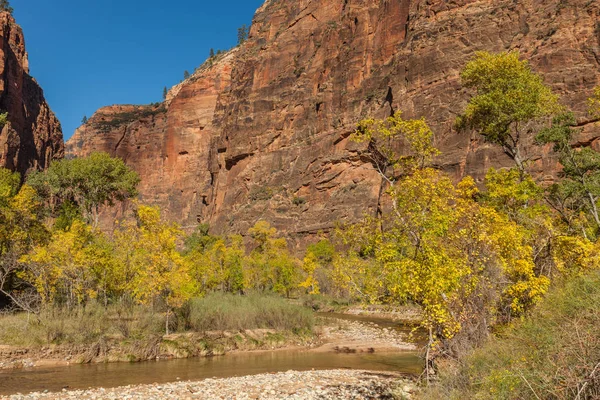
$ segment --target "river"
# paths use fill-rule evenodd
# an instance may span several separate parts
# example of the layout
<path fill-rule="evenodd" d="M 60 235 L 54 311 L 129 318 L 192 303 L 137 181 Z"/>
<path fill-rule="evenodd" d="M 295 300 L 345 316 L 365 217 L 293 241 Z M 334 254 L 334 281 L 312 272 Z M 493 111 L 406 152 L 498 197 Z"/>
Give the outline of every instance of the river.
<path fill-rule="evenodd" d="M 290 370 L 298 371 L 336 369 L 342 368 L 381 371 L 393 371 L 416 375 L 422 371 L 422 361 L 416 352 L 383 352 L 371 353 L 365 352 L 346 354 L 295 349 L 285 350 L 233 353 L 224 356 L 136 363 L 117 363 L 76 365 L 47 368 L 35 368 L 0 372 L 0 395 L 5 395 L 43 391 L 59 391 L 64 388 L 73 389 L 85 389 L 97 387 L 114 387 L 138 384 L 164 383 L 182 380 L 191 380 L 195 381 L 214 377 L 221 378 L 279 372 Z M 341 316 L 334 317 L 373 323 L 389 329 L 406 330 L 404 326 L 385 320 L 365 317 Z"/>

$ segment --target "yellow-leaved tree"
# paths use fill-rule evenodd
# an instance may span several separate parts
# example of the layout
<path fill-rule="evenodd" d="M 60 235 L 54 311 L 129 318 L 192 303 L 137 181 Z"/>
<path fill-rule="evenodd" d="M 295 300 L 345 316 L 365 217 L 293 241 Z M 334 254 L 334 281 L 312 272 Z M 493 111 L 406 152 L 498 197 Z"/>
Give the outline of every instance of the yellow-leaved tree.
<path fill-rule="evenodd" d="M 43 223 L 43 207 L 35 191 L 28 185 L 20 186 L 20 177 L 18 173 L 14 173 L 4 168 L 0 168 L 0 294 L 9 298 L 12 303 L 22 309 L 29 312 L 35 311 L 35 296 L 31 296 L 31 289 L 21 278 L 24 268 L 19 259 L 34 247 L 46 243 L 49 235 L 48 231 Z"/>
<path fill-rule="evenodd" d="M 157 303 L 164 305 L 166 312 L 166 321 L 165 330 L 168 335 L 170 329 L 169 318 L 174 308 L 179 307 L 186 301 L 200 292 L 198 282 L 191 279 L 190 265 L 177 249 L 177 244 L 183 238 L 183 233 L 177 225 L 162 222 L 159 208 L 139 205 L 137 209 L 137 223 L 131 222 L 127 223 L 115 233 L 115 241 L 120 244 L 117 248 L 117 255 L 127 291 L 131 293 L 136 300 L 143 304 L 149 304 L 154 307 Z"/>
<path fill-rule="evenodd" d="M 483 340 L 488 334 L 490 326 L 498 320 L 505 320 L 522 313 L 538 301 L 548 287 L 549 280 L 536 270 L 530 232 L 497 208 L 478 202 L 479 192 L 470 176 L 456 184 L 444 173 L 429 166 L 430 161 L 438 153 L 433 144 L 433 134 L 423 119 L 404 121 L 399 113 L 383 121 L 366 120 L 360 123 L 356 135 L 357 140 L 368 142 L 367 153 L 388 186 L 389 206 L 383 208 L 382 216 L 368 217 L 362 223 L 344 228 L 338 233 L 347 250 L 347 255 L 336 262 L 336 275 L 341 283 L 364 299 L 373 302 L 415 302 L 423 308 L 422 324 L 429 333 L 427 372 L 434 357 L 444 352 L 458 352 Z"/>
<path fill-rule="evenodd" d="M 254 242 L 255 248 L 246 259 L 245 264 L 245 287 L 253 289 L 257 289 L 262 291 L 271 290 L 289 297 L 293 289 L 298 287 L 299 279 L 299 266 L 300 262 L 290 255 L 287 246 L 286 240 L 282 238 L 276 238 L 277 231 L 268 222 L 260 220 L 248 232 Z"/>
<path fill-rule="evenodd" d="M 109 290 L 112 279 L 111 273 L 115 268 L 115 261 L 112 255 L 111 247 L 101 233 L 97 232 L 80 220 L 75 220 L 67 231 L 59 230 L 54 232 L 50 241 L 47 245 L 37 246 L 21 260 L 27 267 L 21 275 L 34 286 L 38 292 L 44 305 L 64 305 L 69 308 L 84 305 L 91 299 L 97 298 L 99 294 L 103 295 L 104 302 L 108 302 Z"/>

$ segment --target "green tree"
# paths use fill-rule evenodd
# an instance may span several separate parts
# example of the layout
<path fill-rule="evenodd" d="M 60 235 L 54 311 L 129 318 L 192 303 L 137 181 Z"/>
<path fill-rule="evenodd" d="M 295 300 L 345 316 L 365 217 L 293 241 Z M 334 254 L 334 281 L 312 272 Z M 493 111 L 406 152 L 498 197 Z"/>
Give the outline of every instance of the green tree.
<path fill-rule="evenodd" d="M 238 29 L 238 45 L 240 45 L 244 43 L 248 38 L 249 32 L 249 27 L 244 24 L 240 27 Z"/>
<path fill-rule="evenodd" d="M 212 49 L 211 47 L 209 56 L 211 59 L 215 57 L 215 52 L 213 48 Z"/>
<path fill-rule="evenodd" d="M 8 0 L 0 0 L 0 11 L 4 11 L 9 13 L 12 14 L 14 10 L 10 5 Z"/>
<path fill-rule="evenodd" d="M 168 91 L 166 85 L 163 89 L 163 95 L 162 93 L 163 100 L 166 100 L 168 93 Z"/>
<path fill-rule="evenodd" d="M 88 122 L 88 120 L 87 116 L 84 115 L 82 119 L 81 124 L 84 125 Z"/>
<path fill-rule="evenodd" d="M 463 115 L 457 118 L 456 125 L 459 129 L 475 129 L 489 142 L 501 146 L 504 152 L 515 162 L 521 174 L 525 173 L 526 159 L 523 153 L 523 137 L 541 118 L 549 116 L 561 110 L 558 99 L 544 83 L 541 77 L 533 72 L 528 62 L 519 60 L 519 52 L 494 54 L 479 52 L 466 66 L 461 74 L 462 83 L 464 87 L 474 90 L 475 94 L 471 97 Z"/>
<path fill-rule="evenodd" d="M 186 70 L 184 72 L 183 78 L 184 76 L 184 80 L 188 79 L 190 77 L 190 73 Z"/>
<path fill-rule="evenodd" d="M 536 137 L 537 142 L 543 144 L 550 143 L 554 145 L 553 150 L 559 155 L 559 160 L 563 167 L 561 174 L 563 179 L 550 187 L 549 192 L 549 199 L 551 203 L 561 214 L 564 220 L 571 225 L 580 210 L 585 210 L 591 215 L 596 226 L 596 230 L 600 228 L 600 217 L 598 207 L 598 203 L 600 199 L 600 153 L 589 147 L 575 148 L 572 144 L 577 123 L 573 114 L 569 112 L 556 116 L 551 127 L 542 130 Z"/>
<path fill-rule="evenodd" d="M 50 166 L 47 171 L 34 173 L 28 177 L 27 182 L 55 208 L 68 200 L 80 208 L 83 216 L 86 221 L 96 227 L 98 223 L 100 207 L 105 206 L 112 206 L 118 201 L 123 201 L 137 195 L 136 187 L 139 182 L 139 175 L 124 164 L 122 159 L 110 157 L 107 153 L 93 153 L 89 157 L 55 161 Z"/>

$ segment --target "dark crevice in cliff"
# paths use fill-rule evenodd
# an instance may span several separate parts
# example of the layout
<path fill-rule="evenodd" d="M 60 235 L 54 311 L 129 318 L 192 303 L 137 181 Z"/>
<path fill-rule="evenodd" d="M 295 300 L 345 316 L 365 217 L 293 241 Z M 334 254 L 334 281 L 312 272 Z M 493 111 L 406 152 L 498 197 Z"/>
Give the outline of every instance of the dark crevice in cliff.
<path fill-rule="evenodd" d="M 577 123 L 575 126 L 578 127 L 584 127 L 588 125 L 593 124 L 600 122 L 600 118 L 594 118 L 596 119 L 582 121 Z"/>
<path fill-rule="evenodd" d="M 389 104 L 390 110 L 390 116 L 394 116 L 395 112 L 393 105 L 394 96 L 393 95 L 393 91 L 391 87 L 388 87 L 388 91 L 385 98 L 385 103 Z"/>
<path fill-rule="evenodd" d="M 127 127 L 124 127 L 124 129 L 123 133 L 120 138 L 117 142 L 114 148 L 115 153 L 116 152 L 127 134 Z"/>
<path fill-rule="evenodd" d="M 341 142 L 350 136 L 354 132 L 342 132 L 338 138 L 334 140 L 333 144 L 334 146 Z"/>
<path fill-rule="evenodd" d="M 225 166 L 227 171 L 229 171 L 237 164 L 245 159 L 254 155 L 254 153 L 244 153 L 228 159 L 226 159 L 226 164 Z"/>

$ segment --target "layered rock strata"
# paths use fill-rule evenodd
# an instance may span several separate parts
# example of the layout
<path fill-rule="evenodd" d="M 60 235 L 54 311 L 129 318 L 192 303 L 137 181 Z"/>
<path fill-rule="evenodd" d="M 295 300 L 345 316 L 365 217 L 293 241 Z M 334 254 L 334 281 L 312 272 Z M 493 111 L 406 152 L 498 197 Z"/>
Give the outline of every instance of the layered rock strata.
<path fill-rule="evenodd" d="M 8 121 L 0 130 L 0 166 L 19 172 L 23 175 L 31 169 L 43 169 L 47 167 L 51 160 L 64 157 L 64 143 L 60 123 L 50 109 L 38 84 L 29 74 L 29 66 L 23 33 L 21 27 L 17 25 L 13 17 L 8 12 L 0 12 L 0 113 L 8 113 Z"/>
<path fill-rule="evenodd" d="M 383 182 L 360 147 L 348 139 L 358 121 L 366 116 L 385 117 L 400 109 L 406 117 L 425 117 L 436 133 L 436 140 L 443 153 L 436 163 L 456 178 L 469 174 L 481 182 L 488 168 L 511 165 L 501 150 L 481 141 L 475 133 L 459 133 L 453 130 L 453 120 L 465 107 L 469 95 L 460 85 L 459 72 L 476 51 L 519 50 L 568 106 L 574 109 L 583 129 L 581 142 L 596 144 L 600 131 L 587 116 L 585 101 L 600 80 L 600 2 L 581 0 L 468 1 L 462 0 L 269 0 L 256 12 L 248 42 L 225 55 L 208 61 L 188 79 L 170 91 L 167 101 L 159 106 L 114 106 L 101 109 L 68 142 L 68 153 L 78 157 L 100 149 L 121 157 L 142 175 L 141 200 L 160 205 L 169 217 L 191 228 L 199 221 L 209 223 L 215 233 L 244 232 L 259 219 L 266 219 L 298 243 L 332 228 L 336 221 L 352 221 L 379 208 Z M 551 157 L 551 148 L 533 146 L 530 137 L 527 152 L 538 175 L 551 175 L 560 169 L 555 158 Z"/>

